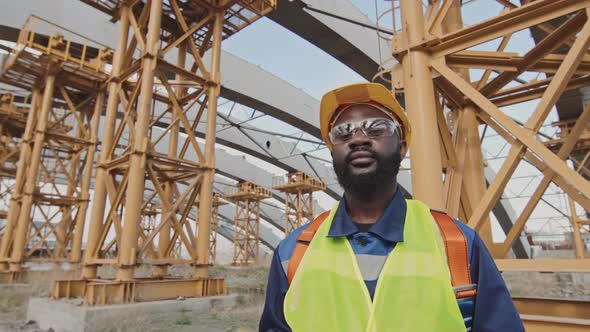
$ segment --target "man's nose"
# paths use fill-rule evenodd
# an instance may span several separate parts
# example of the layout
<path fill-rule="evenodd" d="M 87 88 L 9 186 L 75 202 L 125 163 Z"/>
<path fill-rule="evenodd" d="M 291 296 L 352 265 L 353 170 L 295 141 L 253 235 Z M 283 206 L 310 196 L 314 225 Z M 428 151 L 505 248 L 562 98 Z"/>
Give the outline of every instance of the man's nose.
<path fill-rule="evenodd" d="M 371 141 L 369 137 L 359 128 L 353 133 L 352 137 L 349 142 L 348 141 L 349 146 L 370 145 Z"/>

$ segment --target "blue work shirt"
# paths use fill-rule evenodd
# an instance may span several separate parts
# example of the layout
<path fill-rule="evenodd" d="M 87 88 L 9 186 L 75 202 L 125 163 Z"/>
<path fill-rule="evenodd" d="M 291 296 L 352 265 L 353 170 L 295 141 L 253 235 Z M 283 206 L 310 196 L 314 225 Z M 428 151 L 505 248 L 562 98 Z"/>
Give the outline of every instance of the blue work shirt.
<path fill-rule="evenodd" d="M 477 298 L 458 303 L 468 332 L 492 332 L 502 331 L 517 332 L 524 331 L 524 327 L 504 282 L 491 256 L 477 233 L 466 225 L 455 220 L 467 239 L 472 282 L 477 284 Z M 327 237 L 347 237 L 357 259 L 358 265 L 370 294 L 373 298 L 379 274 L 388 255 L 395 247 L 396 243 L 403 242 L 403 234 L 406 212 L 406 203 L 403 195 L 399 189 L 383 214 L 367 232 L 361 232 L 351 219 L 347 212 L 345 199 L 342 197 Z M 299 235 L 309 224 L 297 229 L 280 242 L 273 255 L 266 292 L 266 300 L 258 331 L 268 332 L 291 331 L 285 319 L 283 309 L 284 299 L 289 287 L 286 275 L 288 265 Z"/>

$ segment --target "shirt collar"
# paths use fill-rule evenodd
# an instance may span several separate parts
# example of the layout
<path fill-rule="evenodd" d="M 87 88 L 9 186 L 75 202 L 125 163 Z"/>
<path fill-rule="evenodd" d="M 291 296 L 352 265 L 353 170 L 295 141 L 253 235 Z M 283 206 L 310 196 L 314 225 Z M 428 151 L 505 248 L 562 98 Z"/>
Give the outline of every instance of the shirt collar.
<path fill-rule="evenodd" d="M 372 233 L 389 242 L 403 242 L 403 232 L 407 207 L 405 199 L 399 187 L 392 200 L 387 207 L 382 215 L 370 229 L 368 233 Z M 343 195 L 337 211 L 332 222 L 329 232 L 327 236 L 332 238 L 349 236 L 359 232 L 357 227 L 355 226 L 348 213 L 346 207 L 346 201 Z"/>

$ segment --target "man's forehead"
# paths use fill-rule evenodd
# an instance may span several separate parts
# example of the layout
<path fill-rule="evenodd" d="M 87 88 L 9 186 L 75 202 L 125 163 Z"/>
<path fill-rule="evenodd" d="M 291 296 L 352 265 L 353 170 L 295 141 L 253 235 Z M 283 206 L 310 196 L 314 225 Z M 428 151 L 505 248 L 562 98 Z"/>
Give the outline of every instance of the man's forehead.
<path fill-rule="evenodd" d="M 334 125 L 350 121 L 356 121 L 361 120 L 367 118 L 383 118 L 390 119 L 391 117 L 383 111 L 372 105 L 368 104 L 352 104 L 344 107 L 343 110 L 337 113 L 336 118 L 333 124 Z"/>

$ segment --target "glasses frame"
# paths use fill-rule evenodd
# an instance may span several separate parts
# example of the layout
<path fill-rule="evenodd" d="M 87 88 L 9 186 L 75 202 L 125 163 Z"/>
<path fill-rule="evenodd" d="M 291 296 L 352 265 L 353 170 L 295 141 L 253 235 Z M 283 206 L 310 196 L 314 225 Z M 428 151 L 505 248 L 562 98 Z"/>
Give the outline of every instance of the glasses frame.
<path fill-rule="evenodd" d="M 399 138 L 401 139 L 399 130 L 400 126 L 399 122 L 391 118 L 375 117 L 367 118 L 357 121 L 349 121 L 338 125 L 333 127 L 328 134 L 330 141 L 333 145 L 345 144 L 353 138 L 355 133 L 360 129 L 365 136 L 370 139 L 374 139 L 382 137 L 391 137 L 397 133 Z M 375 122 L 382 122 L 393 128 L 392 134 L 385 134 L 374 136 L 370 135 L 367 131 Z M 350 127 L 348 129 L 351 133 L 351 138 L 340 142 L 334 140 L 335 136 L 335 130 L 348 126 Z"/>

